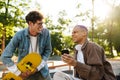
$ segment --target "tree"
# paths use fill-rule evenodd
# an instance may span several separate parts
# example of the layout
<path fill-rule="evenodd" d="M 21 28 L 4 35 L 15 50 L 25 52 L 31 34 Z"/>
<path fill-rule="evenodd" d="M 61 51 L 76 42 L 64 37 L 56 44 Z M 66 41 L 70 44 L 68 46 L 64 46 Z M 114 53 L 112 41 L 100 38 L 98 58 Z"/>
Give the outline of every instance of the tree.
<path fill-rule="evenodd" d="M 63 43 L 65 44 L 62 45 L 63 49 L 67 49 L 71 51 L 72 53 L 74 49 L 73 50 L 74 44 L 72 40 L 72 37 L 70 36 L 63 36 Z"/>
<path fill-rule="evenodd" d="M 114 46 L 118 53 L 119 51 L 120 53 L 120 45 L 119 47 L 120 44 L 119 39 L 120 41 L 119 37 L 120 37 L 119 33 L 120 35 L 120 22 L 119 24 L 120 20 L 120 6 L 115 6 L 112 11 L 110 15 L 110 19 L 112 20 L 112 41 Z M 112 17 L 111 18 L 111 16 L 112 16 Z"/>
<path fill-rule="evenodd" d="M 25 20 L 24 20 L 22 15 L 25 13 L 22 11 L 22 7 L 28 6 L 27 5 L 24 0 L 19 1 L 15 0 L 0 0 L 0 31 L 1 29 L 0 33 L 1 35 L 0 36 L 1 40 L 0 38 L 1 43 L 1 47 L 3 51 L 4 50 L 7 39 L 9 39 L 14 35 L 15 27 L 25 27 Z"/>
<path fill-rule="evenodd" d="M 58 20 L 59 24 L 58 25 L 63 28 L 61 29 L 62 35 L 64 37 L 61 38 L 62 42 L 61 47 L 62 45 L 62 49 L 69 49 L 70 50 L 72 46 L 71 44 L 71 40 L 70 36 L 65 35 L 65 33 L 63 33 L 65 30 L 70 29 L 70 26 L 69 26 L 71 22 L 71 19 L 67 18 L 67 14 L 65 10 L 59 12 L 59 16 Z"/>
<path fill-rule="evenodd" d="M 114 47 L 117 51 L 118 53 L 120 49 L 120 46 L 117 45 L 120 45 L 119 40 L 118 42 L 119 38 L 118 39 L 120 32 L 119 34 L 120 26 L 120 22 L 119 24 L 120 19 L 119 15 L 120 17 L 120 6 L 119 5 L 117 6 L 115 2 L 118 0 L 112 0 L 114 1 L 110 4 L 108 0 L 107 2 L 111 8 L 111 12 L 109 14 L 106 18 L 105 24 L 106 22 L 107 35 L 106 33 L 108 44 L 109 42 L 109 50 L 111 54 L 111 56 L 114 56 L 113 51 Z"/>
<path fill-rule="evenodd" d="M 51 36 L 52 50 L 53 51 L 51 55 L 59 55 L 62 48 L 61 43 L 62 45 L 62 39 L 61 41 L 62 35 L 61 31 L 62 27 L 58 25 L 54 25 L 52 20 L 50 18 L 52 17 L 48 16 L 47 17 L 46 19 L 45 17 L 45 23 L 46 27 L 50 30 Z"/>
<path fill-rule="evenodd" d="M 97 29 L 95 31 L 95 35 L 96 33 L 98 37 L 99 35 L 99 42 L 100 40 L 99 44 L 104 43 L 103 45 L 107 52 L 108 51 L 109 51 L 109 55 L 112 57 L 114 57 L 113 49 L 114 51 L 114 49 L 117 50 L 118 53 L 120 53 L 120 45 L 119 47 L 120 43 L 119 41 L 120 41 L 119 37 L 120 37 L 119 33 L 120 35 L 120 22 L 119 24 L 120 20 L 120 6 L 115 6 L 111 8 L 111 11 L 108 15 L 105 20 L 102 21 L 104 22 L 97 24 Z M 102 41 L 103 42 L 100 41 L 101 39 Z"/>
<path fill-rule="evenodd" d="M 91 26 L 87 26 L 89 27 L 89 31 L 90 31 L 89 37 L 91 41 L 94 41 L 94 36 L 96 36 L 94 30 L 95 32 L 94 28 L 95 30 L 95 24 L 98 24 L 96 23 L 98 19 L 98 18 L 94 13 L 94 8 L 95 0 L 91 0 L 92 5 L 92 9 L 88 8 L 90 9 L 83 11 L 81 7 L 83 5 L 80 3 L 78 3 L 77 7 L 76 7 L 79 12 L 80 13 L 76 14 L 75 18 L 78 18 L 78 21 L 81 21 L 83 24 L 84 22 L 87 23 L 85 22 L 90 23 Z"/>
<path fill-rule="evenodd" d="M 95 22 L 94 15 L 94 0 L 92 0 L 92 16 L 91 20 L 92 28 L 92 36 L 91 40 L 94 41 L 94 20 Z"/>
<path fill-rule="evenodd" d="M 65 19 L 65 15 L 67 15 L 64 10 L 62 11 L 60 11 L 58 15 L 59 17 L 58 16 L 58 21 L 57 25 L 54 25 L 52 20 L 50 18 L 52 17 L 48 16 L 45 20 L 45 24 L 50 31 L 51 35 L 52 49 L 53 52 L 52 55 L 60 55 L 61 53 L 60 54 L 61 50 L 65 47 L 63 47 L 64 43 L 63 38 L 64 38 L 63 31 L 66 30 L 66 27 L 67 29 L 70 22 L 70 20 L 69 19 Z"/>

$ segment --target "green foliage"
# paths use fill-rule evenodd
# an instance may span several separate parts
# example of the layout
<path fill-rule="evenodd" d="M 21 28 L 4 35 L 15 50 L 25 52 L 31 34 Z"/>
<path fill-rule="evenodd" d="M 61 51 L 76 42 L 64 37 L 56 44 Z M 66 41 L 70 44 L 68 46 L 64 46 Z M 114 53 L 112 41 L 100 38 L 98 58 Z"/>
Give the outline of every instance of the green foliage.
<path fill-rule="evenodd" d="M 25 27 L 25 21 L 23 17 L 24 13 L 22 9 L 26 9 L 25 8 L 27 9 L 26 5 L 27 7 L 27 5 L 26 1 L 22 0 L 21 1 L 15 0 L 0 0 L 0 47 L 1 45 L 3 50 L 4 48 L 4 46 L 8 44 L 5 44 L 5 42 L 8 43 L 11 38 L 14 34 L 16 29 L 14 29 L 18 27 L 19 28 L 23 27 L 21 28 Z"/>
<path fill-rule="evenodd" d="M 120 43 L 119 40 L 120 42 L 120 37 L 119 39 L 120 35 L 119 36 L 120 32 L 120 22 L 119 24 L 120 20 L 120 6 L 117 6 L 113 7 L 113 8 L 110 15 L 109 15 L 108 19 L 109 23 L 108 22 L 109 28 L 107 29 L 109 33 L 108 33 L 110 36 L 109 40 L 111 37 L 111 40 L 113 44 L 112 44 L 115 48 L 117 51 L 118 52 L 120 52 L 120 45 L 119 47 Z"/>
<path fill-rule="evenodd" d="M 71 42 L 67 39 L 64 39 L 63 31 L 67 28 L 70 22 L 71 22 L 70 19 L 66 19 L 63 17 L 67 14 L 63 11 L 65 10 L 61 11 L 59 14 L 58 23 L 57 25 L 54 25 L 52 20 L 51 20 L 49 15 L 45 20 L 46 27 L 50 30 L 51 34 L 51 39 L 53 52 L 52 55 L 61 55 L 61 53 L 60 53 L 62 49 L 64 49 L 66 47 L 70 48 L 72 46 L 68 46 L 71 45 L 68 43 Z M 67 44 L 68 44 L 70 45 L 66 45 Z"/>
<path fill-rule="evenodd" d="M 74 42 L 73 44 L 72 37 L 70 36 L 64 36 L 62 40 L 64 44 L 62 46 L 63 49 L 73 50 Z"/>
<path fill-rule="evenodd" d="M 58 25 L 54 26 L 56 25 L 53 25 L 53 21 L 49 18 L 51 17 L 49 15 L 46 19 L 45 17 L 45 23 L 47 28 L 50 30 L 51 34 L 51 39 L 52 47 L 52 51 L 53 51 L 51 55 L 59 55 L 59 51 L 60 52 L 62 48 L 61 44 L 62 44 L 61 38 L 63 37 L 62 34 L 61 30 L 62 28 L 62 27 Z"/>
<path fill-rule="evenodd" d="M 4 6 L 5 4 L 6 3 L 2 1 L 4 0 L 0 0 L 0 8 L 1 10 Z"/>
<path fill-rule="evenodd" d="M 120 35 L 119 36 L 120 32 L 120 22 L 119 24 L 120 20 L 120 13 L 119 15 L 120 11 L 120 6 L 116 6 L 112 8 L 111 12 L 106 18 L 103 22 L 99 23 L 97 23 L 97 26 L 95 30 L 94 31 L 94 41 L 96 42 L 102 46 L 103 46 L 106 51 L 109 51 L 109 55 L 112 56 L 114 56 L 113 49 L 117 50 L 117 53 L 120 53 L 120 45 L 119 47 L 120 43 L 120 37 L 119 39 Z M 89 37 L 91 37 L 92 32 L 90 31 Z"/>
<path fill-rule="evenodd" d="M 62 36 L 61 32 L 52 32 L 51 35 L 51 40 L 53 51 L 56 51 L 52 53 L 55 54 L 59 54 L 56 52 L 58 52 L 62 50 L 62 39 L 61 41 Z M 57 50 L 58 50 L 59 51 L 57 51 Z"/>

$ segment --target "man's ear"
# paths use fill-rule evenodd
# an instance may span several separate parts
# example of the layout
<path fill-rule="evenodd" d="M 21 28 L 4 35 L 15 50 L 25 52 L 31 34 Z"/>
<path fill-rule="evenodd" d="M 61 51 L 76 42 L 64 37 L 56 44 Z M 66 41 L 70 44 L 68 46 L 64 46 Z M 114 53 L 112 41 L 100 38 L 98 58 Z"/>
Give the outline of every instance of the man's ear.
<path fill-rule="evenodd" d="M 28 23 L 29 26 L 32 26 L 33 24 L 30 20 Z"/>
<path fill-rule="evenodd" d="M 85 36 L 87 36 L 87 32 L 85 31 L 83 31 L 82 35 Z"/>

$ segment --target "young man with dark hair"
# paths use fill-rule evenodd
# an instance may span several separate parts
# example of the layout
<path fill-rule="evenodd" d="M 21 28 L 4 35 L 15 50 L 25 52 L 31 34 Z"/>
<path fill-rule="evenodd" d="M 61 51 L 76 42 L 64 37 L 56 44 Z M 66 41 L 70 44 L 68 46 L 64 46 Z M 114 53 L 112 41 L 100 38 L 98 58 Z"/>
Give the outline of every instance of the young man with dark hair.
<path fill-rule="evenodd" d="M 9 71 L 10 71 L 25 80 L 51 80 L 50 73 L 49 75 L 49 70 L 47 65 L 47 61 L 52 49 L 51 48 L 51 41 L 50 34 L 48 30 L 49 29 L 43 28 L 43 20 L 44 18 L 42 14 L 37 11 L 32 11 L 28 13 L 26 17 L 26 21 L 28 25 L 28 28 L 26 28 L 22 30 L 17 32 L 13 38 L 11 40 L 7 46 L 2 54 L 2 60 L 4 64 L 5 64 Z M 11 59 L 11 58 L 16 50 L 18 50 L 18 62 L 23 59 L 26 55 L 32 52 L 35 52 L 42 56 L 42 61 L 39 65 L 34 72 L 35 73 L 31 73 L 27 71 L 25 72 L 21 72 L 14 63 Z"/>

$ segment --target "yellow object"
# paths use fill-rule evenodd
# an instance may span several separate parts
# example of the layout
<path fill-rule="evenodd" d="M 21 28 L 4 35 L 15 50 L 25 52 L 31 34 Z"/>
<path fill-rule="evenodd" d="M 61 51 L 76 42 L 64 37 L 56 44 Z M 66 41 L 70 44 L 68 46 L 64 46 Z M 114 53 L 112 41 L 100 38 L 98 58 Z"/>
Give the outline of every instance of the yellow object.
<path fill-rule="evenodd" d="M 2 79 L 3 80 L 22 80 L 22 78 L 18 76 L 17 76 L 14 74 L 10 72 L 6 74 Z"/>
<path fill-rule="evenodd" d="M 42 60 L 41 56 L 37 53 L 33 52 L 34 53 L 30 53 L 21 60 L 17 65 L 18 69 L 22 72 L 30 71 L 31 73 L 34 72 L 37 67 L 38 67 Z M 10 72 L 8 73 L 4 76 L 2 80 L 23 80 L 18 76 L 17 76 L 14 74 Z"/>
<path fill-rule="evenodd" d="M 17 65 L 18 69 L 22 72 L 30 71 L 33 72 L 38 66 L 41 62 L 42 60 L 41 61 L 41 56 L 37 53 L 31 53 L 29 54 L 22 59 Z"/>

